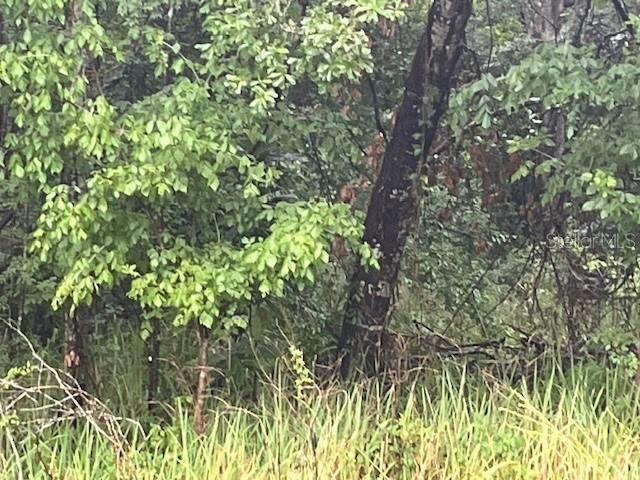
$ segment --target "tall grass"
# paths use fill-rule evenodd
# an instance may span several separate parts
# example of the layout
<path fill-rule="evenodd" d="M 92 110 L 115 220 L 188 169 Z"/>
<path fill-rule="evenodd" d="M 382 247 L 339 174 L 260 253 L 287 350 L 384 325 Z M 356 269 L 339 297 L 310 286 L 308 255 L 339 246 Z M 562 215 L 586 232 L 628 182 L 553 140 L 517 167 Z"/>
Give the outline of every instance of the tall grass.
<path fill-rule="evenodd" d="M 110 444 L 87 426 L 64 427 L 39 436 L 33 435 L 17 443 L 9 425 L 0 434 L 0 479 L 112 479 L 117 478 L 158 479 L 355 479 L 633 479 L 640 478 L 638 395 L 636 385 L 619 372 L 580 367 L 564 375 L 555 370 L 548 375 L 510 386 L 490 378 L 458 371 L 430 375 L 430 381 L 416 381 L 407 387 L 381 387 L 379 383 L 360 383 L 347 388 L 308 388 L 297 394 L 282 380 L 265 389 L 251 408 L 242 408 L 217 400 L 209 413 L 207 434 L 199 439 L 192 431 L 186 403 L 176 402 L 172 424 L 152 427 L 143 434 L 140 429 L 130 428 L 129 468 L 119 468 Z"/>

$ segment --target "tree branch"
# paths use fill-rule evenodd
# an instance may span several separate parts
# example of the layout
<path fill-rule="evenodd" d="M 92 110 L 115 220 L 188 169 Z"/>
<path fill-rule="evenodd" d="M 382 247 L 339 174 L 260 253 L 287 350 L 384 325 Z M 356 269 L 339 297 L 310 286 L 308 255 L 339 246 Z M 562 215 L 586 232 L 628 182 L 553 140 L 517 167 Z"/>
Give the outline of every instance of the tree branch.
<path fill-rule="evenodd" d="M 631 36 L 635 36 L 635 29 L 631 23 L 629 14 L 626 6 L 623 0 L 612 0 L 613 5 L 616 12 L 621 20 L 624 24 L 626 29 Z"/>

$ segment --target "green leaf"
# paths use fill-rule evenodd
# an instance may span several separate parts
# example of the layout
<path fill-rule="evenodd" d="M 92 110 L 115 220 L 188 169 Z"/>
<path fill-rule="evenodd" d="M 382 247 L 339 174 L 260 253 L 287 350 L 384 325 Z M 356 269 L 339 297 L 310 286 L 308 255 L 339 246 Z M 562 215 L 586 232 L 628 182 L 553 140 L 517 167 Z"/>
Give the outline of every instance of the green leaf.
<path fill-rule="evenodd" d="M 25 174 L 24 170 L 21 163 L 15 163 L 13 166 L 13 171 L 14 175 L 18 178 L 23 178 Z"/>

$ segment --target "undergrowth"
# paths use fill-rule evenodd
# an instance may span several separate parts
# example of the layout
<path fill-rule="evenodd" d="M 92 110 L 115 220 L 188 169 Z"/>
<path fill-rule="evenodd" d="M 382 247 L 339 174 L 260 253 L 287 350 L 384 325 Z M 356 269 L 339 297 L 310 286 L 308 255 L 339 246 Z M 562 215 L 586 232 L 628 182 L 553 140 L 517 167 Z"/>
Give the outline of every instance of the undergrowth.
<path fill-rule="evenodd" d="M 403 386 L 371 382 L 321 388 L 283 374 L 262 387 L 256 400 L 243 408 L 222 399 L 212 399 L 207 433 L 200 438 L 193 433 L 187 399 L 178 399 L 169 407 L 171 422 L 142 427 L 138 423 L 123 421 L 129 443 L 126 458 L 116 458 L 111 444 L 88 424 L 60 425 L 38 434 L 11 423 L 0 424 L 0 478 L 7 479 L 214 479 L 357 479 L 629 479 L 640 478 L 638 390 L 633 380 L 621 370 L 607 370 L 599 366 L 578 366 L 563 372 L 555 368 L 521 382 L 507 384 L 489 376 L 456 367 L 430 373 Z"/>

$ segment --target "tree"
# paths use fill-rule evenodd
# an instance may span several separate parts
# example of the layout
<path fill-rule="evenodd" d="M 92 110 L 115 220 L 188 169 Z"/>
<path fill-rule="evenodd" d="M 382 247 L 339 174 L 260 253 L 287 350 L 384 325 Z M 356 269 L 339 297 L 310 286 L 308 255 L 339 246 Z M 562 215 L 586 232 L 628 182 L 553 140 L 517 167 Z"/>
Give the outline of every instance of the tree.
<path fill-rule="evenodd" d="M 246 328 L 250 305 L 267 297 L 282 296 L 288 283 L 301 287 L 314 281 L 318 270 L 328 263 L 331 240 L 339 235 L 364 258 L 373 258 L 370 249 L 359 242 L 362 229 L 347 205 L 315 201 L 280 201 L 278 168 L 267 160 L 270 155 L 297 148 L 301 139 L 323 132 L 313 131 L 286 97 L 297 82 L 307 82 L 320 98 L 339 83 L 349 84 L 371 68 L 371 57 L 363 27 L 381 16 L 395 17 L 399 12 L 393 4 L 302 3 L 242 1 L 120 2 L 84 1 L 23 4 L 6 0 L 1 11 L 16 27 L 0 55 L 0 86 L 16 129 L 5 137 L 10 176 L 41 195 L 39 224 L 32 236 L 31 250 L 45 264 L 54 265 L 59 279 L 52 305 L 73 317 L 83 305 L 88 305 L 105 293 L 121 287 L 142 312 L 145 333 L 167 325 L 195 327 L 199 335 L 198 374 L 196 393 L 196 430 L 203 432 L 210 339 Z M 102 66 L 121 72 L 139 61 L 151 87 L 136 90 L 133 77 L 126 78 L 132 93 L 124 99 L 116 77 L 108 89 Z M 67 20 L 71 5 L 74 21 Z"/>
<path fill-rule="evenodd" d="M 375 270 L 365 266 L 357 268 L 351 280 L 340 344 L 344 357 L 342 361 L 342 374 L 346 375 L 353 355 L 363 354 L 369 371 L 378 369 L 385 331 L 392 306 L 405 244 L 415 219 L 419 201 L 422 168 L 430 150 L 441 118 L 446 109 L 456 67 L 462 51 L 466 24 L 471 14 L 471 0 L 435 0 L 429 10 L 426 27 L 417 48 L 405 85 L 404 95 L 398 111 L 391 140 L 385 152 L 382 167 L 372 193 L 367 212 L 364 237 L 365 242 L 379 251 L 380 269 Z"/>
<path fill-rule="evenodd" d="M 458 137 L 468 139 L 486 137 L 489 132 L 501 132 L 493 147 L 519 159 L 520 166 L 511 177 L 513 183 L 529 180 L 539 187 L 527 201 L 536 213 L 531 224 L 535 224 L 538 233 L 525 238 L 543 251 L 538 277 L 542 278 L 546 261 L 551 263 L 561 318 L 565 318 L 568 344 L 576 347 L 590 326 L 580 325 L 581 317 L 588 318 L 605 299 L 614 302 L 635 289 L 633 277 L 637 267 L 636 236 L 637 169 L 637 141 L 633 133 L 638 127 L 635 104 L 639 91 L 635 83 L 638 77 L 637 44 L 634 34 L 637 17 L 619 15 L 625 23 L 623 30 L 601 37 L 601 32 L 583 25 L 588 9 L 578 12 L 577 30 L 581 35 L 568 35 L 566 42 L 546 42 L 497 77 L 490 74 L 463 89 L 452 102 L 452 126 Z M 614 3 L 612 10 L 601 12 L 597 22 L 607 25 L 618 11 Z"/>

